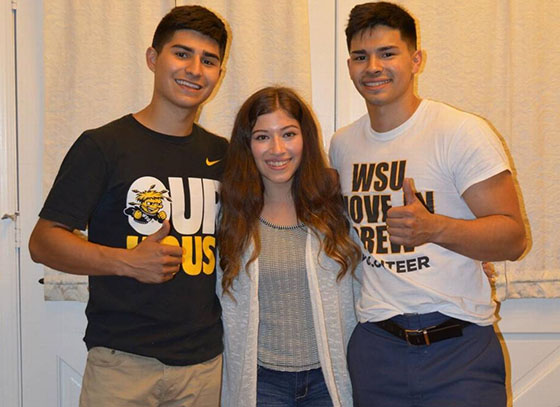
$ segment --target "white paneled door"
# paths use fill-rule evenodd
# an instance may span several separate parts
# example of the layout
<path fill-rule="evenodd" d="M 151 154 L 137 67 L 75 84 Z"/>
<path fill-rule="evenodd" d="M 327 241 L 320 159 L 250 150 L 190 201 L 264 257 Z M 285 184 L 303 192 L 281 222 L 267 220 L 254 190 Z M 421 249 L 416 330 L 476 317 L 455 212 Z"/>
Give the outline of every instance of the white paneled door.
<path fill-rule="evenodd" d="M 21 407 L 20 332 L 19 303 L 19 273 L 18 264 L 19 252 L 18 248 L 19 228 L 17 193 L 16 147 L 15 70 L 15 27 L 14 14 L 10 2 L 1 2 L 0 7 L 0 60 L 4 61 L 0 74 L 0 407 Z"/>
<path fill-rule="evenodd" d="M 21 251 L 20 277 L 21 287 L 21 337 L 22 407 L 77 407 L 82 373 L 85 364 L 86 350 L 82 340 L 85 326 L 84 304 L 65 302 L 44 302 L 43 297 L 43 286 L 38 282 L 43 275 L 43 268 L 31 261 L 27 247 L 28 240 L 44 198 L 42 188 L 42 147 L 43 93 L 42 48 L 43 28 L 42 23 L 43 7 L 49 4 L 40 0 L 15 1 L 17 24 L 17 78 L 19 199 L 20 203 Z M 4 406 L 4 392 L 0 396 L 0 406 Z M 5 407 L 13 407 L 19 405 L 7 403 Z M 11 3 L 5 0 L 2 4 Z"/>

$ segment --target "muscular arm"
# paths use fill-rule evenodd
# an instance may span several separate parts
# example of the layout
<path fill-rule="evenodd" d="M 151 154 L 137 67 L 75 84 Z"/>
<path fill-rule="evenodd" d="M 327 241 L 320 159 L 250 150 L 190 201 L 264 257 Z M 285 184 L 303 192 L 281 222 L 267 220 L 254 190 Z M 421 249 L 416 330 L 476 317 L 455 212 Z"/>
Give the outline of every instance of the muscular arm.
<path fill-rule="evenodd" d="M 387 224 L 391 242 L 411 246 L 416 246 L 426 243 L 434 243 L 465 256 L 478 260 L 491 261 L 516 260 L 526 248 L 526 234 L 512 177 L 509 171 L 505 171 L 473 185 L 464 192 L 463 198 L 477 219 L 469 220 L 457 219 L 429 212 L 416 197 L 410 180 L 405 180 L 404 190 L 406 206 L 392 208 L 388 211 Z"/>
<path fill-rule="evenodd" d="M 160 230 L 149 236 L 133 249 L 129 250 L 109 247 L 89 242 L 74 234 L 68 227 L 63 224 L 43 219 L 39 219 L 31 235 L 29 243 L 29 249 L 33 260 L 46 265 L 51 268 L 72 274 L 85 275 L 114 275 L 131 277 L 145 283 L 160 283 L 171 279 L 179 269 L 181 262 L 182 248 L 159 243 L 169 232 L 170 224 L 166 221 Z"/>

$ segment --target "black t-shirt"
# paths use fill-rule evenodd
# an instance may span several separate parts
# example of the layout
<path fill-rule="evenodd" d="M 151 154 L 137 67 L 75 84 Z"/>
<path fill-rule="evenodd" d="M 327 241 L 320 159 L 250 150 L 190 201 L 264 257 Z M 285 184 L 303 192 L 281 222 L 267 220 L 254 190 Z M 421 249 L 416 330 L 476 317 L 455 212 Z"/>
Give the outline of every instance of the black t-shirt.
<path fill-rule="evenodd" d="M 223 351 L 221 309 L 215 293 L 216 276 L 215 219 L 217 208 L 219 180 L 223 170 L 223 160 L 227 147 L 227 140 L 212 134 L 196 125 L 188 137 L 174 137 L 152 131 L 135 120 L 131 114 L 99 128 L 84 132 L 72 146 L 65 158 L 39 217 L 82 230 L 87 227 L 89 241 L 111 247 L 132 248 L 146 236 L 158 230 L 164 219 L 169 219 L 172 231 L 163 243 L 179 245 L 184 249 L 183 263 L 180 271 L 171 281 L 160 284 L 144 284 L 132 278 L 113 276 L 89 276 L 90 297 L 86 310 L 88 325 L 84 339 L 88 348 L 103 346 L 155 358 L 169 365 L 189 365 L 209 360 Z"/>

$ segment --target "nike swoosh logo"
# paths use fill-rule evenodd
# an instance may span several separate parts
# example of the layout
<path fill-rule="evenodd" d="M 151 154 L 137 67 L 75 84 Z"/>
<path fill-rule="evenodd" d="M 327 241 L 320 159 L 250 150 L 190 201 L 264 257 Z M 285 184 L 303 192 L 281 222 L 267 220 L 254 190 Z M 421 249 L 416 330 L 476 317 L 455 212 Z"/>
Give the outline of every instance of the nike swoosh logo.
<path fill-rule="evenodd" d="M 221 161 L 221 159 L 216 160 L 214 161 L 210 161 L 207 157 L 206 159 L 206 165 L 208 166 L 212 166 Z"/>

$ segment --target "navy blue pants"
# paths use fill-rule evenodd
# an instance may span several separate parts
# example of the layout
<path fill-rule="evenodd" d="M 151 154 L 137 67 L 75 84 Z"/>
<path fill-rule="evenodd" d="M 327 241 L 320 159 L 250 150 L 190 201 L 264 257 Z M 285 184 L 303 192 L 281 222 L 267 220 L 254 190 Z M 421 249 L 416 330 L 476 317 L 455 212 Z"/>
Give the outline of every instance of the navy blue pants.
<path fill-rule="evenodd" d="M 428 345 L 413 346 L 383 330 L 373 323 L 361 323 L 356 326 L 348 345 L 348 363 L 353 390 L 354 405 L 361 407 L 506 407 L 505 368 L 502 350 L 492 326 L 483 327 L 472 324 L 463 329 L 463 336 L 448 339 Z M 439 313 L 394 316 L 391 320 L 406 329 L 418 329 L 438 325 L 449 318 Z"/>
<path fill-rule="evenodd" d="M 257 373 L 257 406 L 278 407 L 332 407 L 333 405 L 322 372 L 321 368 L 298 372 L 286 372 L 271 370 L 258 366 Z"/>

